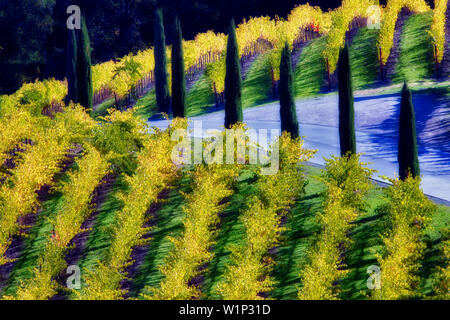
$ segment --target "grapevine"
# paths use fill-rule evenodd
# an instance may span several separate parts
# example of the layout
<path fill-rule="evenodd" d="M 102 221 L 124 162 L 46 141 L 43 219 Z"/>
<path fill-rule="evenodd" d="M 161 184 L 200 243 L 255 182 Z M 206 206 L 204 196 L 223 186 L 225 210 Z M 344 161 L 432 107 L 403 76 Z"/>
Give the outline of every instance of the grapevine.
<path fill-rule="evenodd" d="M 143 226 L 147 219 L 146 213 L 151 204 L 156 202 L 160 192 L 167 188 L 173 179 L 177 177 L 179 169 L 171 162 L 171 154 L 174 143 L 171 139 L 171 131 L 175 128 L 186 128 L 187 124 L 185 120 L 176 119 L 168 130 L 163 132 L 158 131 L 147 139 L 145 146 L 138 156 L 138 168 L 134 175 L 126 178 L 130 191 L 120 197 L 124 204 L 122 209 L 117 214 L 117 221 L 112 231 L 113 237 L 106 259 L 99 261 L 95 268 L 91 270 L 86 270 L 85 283 L 81 291 L 76 291 L 74 296 L 78 299 L 94 300 L 101 299 L 122 299 L 125 292 L 120 288 L 120 283 L 125 277 L 124 270 L 130 263 L 130 256 L 134 246 L 144 244 L 142 236 L 149 230 Z"/>
<path fill-rule="evenodd" d="M 165 277 L 158 289 L 149 288 L 151 295 L 143 295 L 144 298 L 162 300 L 199 298 L 200 292 L 197 287 L 188 284 L 197 275 L 199 267 L 212 258 L 212 254 L 208 249 L 214 244 L 212 227 L 218 223 L 218 213 L 225 207 L 220 204 L 221 200 L 232 194 L 232 184 L 239 171 L 238 166 L 214 165 L 198 165 L 194 172 L 194 189 L 192 193 L 186 196 L 188 202 L 184 208 L 186 215 L 184 223 L 184 233 L 179 237 L 171 240 L 174 245 L 174 249 L 170 254 L 166 262 L 161 268 L 162 273 Z"/>
<path fill-rule="evenodd" d="M 245 227 L 246 238 L 244 246 L 231 248 L 232 252 L 232 261 L 225 274 L 225 280 L 219 284 L 217 291 L 224 300 L 254 300 L 261 299 L 260 294 L 268 291 L 272 288 L 273 280 L 267 275 L 273 263 L 268 254 L 269 249 L 279 244 L 280 240 L 280 234 L 283 230 L 281 220 L 289 208 L 301 194 L 306 181 L 298 166 L 299 162 L 306 161 L 312 157 L 315 151 L 303 149 L 303 142 L 299 139 L 293 141 L 287 133 L 283 133 L 278 142 L 280 153 L 280 171 L 275 175 L 264 176 L 260 175 L 258 185 L 259 194 L 249 200 L 248 207 L 242 214 L 241 219 Z"/>
<path fill-rule="evenodd" d="M 93 192 L 99 185 L 101 180 L 108 172 L 108 164 L 98 151 L 86 145 L 84 157 L 77 161 L 78 170 L 70 173 L 69 176 L 70 182 L 66 184 L 62 187 L 63 197 L 63 202 L 56 217 L 52 222 L 53 228 L 53 232 L 47 239 L 44 251 L 39 259 L 38 266 L 34 269 L 32 277 L 25 282 L 22 282 L 15 296 L 6 298 L 12 298 L 20 300 L 45 300 L 53 296 L 56 292 L 57 284 L 54 279 L 58 274 L 66 268 L 66 264 L 64 258 L 71 240 L 81 231 L 81 226 L 84 221 L 90 214 L 92 210 L 90 206 Z"/>
<path fill-rule="evenodd" d="M 420 268 L 420 260 L 424 253 L 425 245 L 421 240 L 421 237 L 425 228 L 429 222 L 429 218 L 433 215 L 436 210 L 436 206 L 426 197 L 420 189 L 420 178 L 414 179 L 409 177 L 406 181 L 402 181 L 395 179 L 389 179 L 393 186 L 384 190 L 389 202 L 388 214 L 390 223 L 392 226 L 391 231 L 383 236 L 383 241 L 385 245 L 385 254 L 377 256 L 381 271 L 382 286 L 380 290 L 376 290 L 373 295 L 373 299 L 392 300 L 410 298 L 414 297 L 415 284 L 418 279 L 417 272 Z"/>
<path fill-rule="evenodd" d="M 430 10 L 430 8 L 425 1 L 421 0 L 389 0 L 386 6 L 383 11 L 383 19 L 379 36 L 378 45 L 381 49 L 381 53 L 382 55 L 381 59 L 383 64 L 386 64 L 390 55 L 393 44 L 396 23 L 399 15 L 400 11 L 405 7 L 414 12 L 421 13 Z"/>
<path fill-rule="evenodd" d="M 436 50 L 435 54 L 437 54 L 437 60 L 440 64 L 442 62 L 444 54 L 445 36 L 446 13 L 448 0 L 435 0 L 435 8 L 433 12 L 433 19 L 430 32 L 431 37 Z"/>
<path fill-rule="evenodd" d="M 352 222 L 354 222 L 365 205 L 364 199 L 371 187 L 370 178 L 373 172 L 359 162 L 359 155 L 354 155 L 349 158 L 345 157 L 341 158 L 334 157 L 328 160 L 322 176 L 326 183 L 327 187 L 324 210 L 317 218 L 322 230 L 316 243 L 309 253 L 309 262 L 300 273 L 303 285 L 298 294 L 300 300 L 333 300 L 338 299 L 338 289 L 334 284 L 348 273 L 343 269 L 342 247 L 348 247 L 351 241 L 348 236 L 349 231 L 353 228 Z"/>

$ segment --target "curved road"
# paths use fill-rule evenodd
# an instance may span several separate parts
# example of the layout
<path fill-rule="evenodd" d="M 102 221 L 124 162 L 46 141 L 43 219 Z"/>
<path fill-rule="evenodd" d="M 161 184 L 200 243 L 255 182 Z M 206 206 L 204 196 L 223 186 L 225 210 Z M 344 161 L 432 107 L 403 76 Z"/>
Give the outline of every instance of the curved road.
<path fill-rule="evenodd" d="M 450 201 L 450 104 L 447 98 L 431 95 L 415 94 L 413 98 L 416 111 L 416 118 L 419 149 L 419 157 L 423 179 L 422 186 L 425 193 L 431 196 Z M 381 176 L 395 177 L 398 171 L 397 154 L 398 121 L 400 94 L 387 94 L 374 96 L 355 96 L 355 118 L 357 145 L 357 151 L 363 153 L 362 161 L 371 163 L 369 167 L 378 170 L 377 177 L 381 180 Z M 338 95 L 328 95 L 305 100 L 300 100 L 296 103 L 301 135 L 305 137 L 305 144 L 307 148 L 318 149 L 318 154 L 310 161 L 317 164 L 324 164 L 323 158 L 332 155 L 339 155 L 338 118 Z M 278 102 L 266 105 L 255 107 L 244 110 L 244 120 L 251 129 L 280 129 L 279 106 Z M 191 118 L 195 121 L 202 121 L 203 130 L 223 128 L 224 111 L 215 112 Z M 150 126 L 166 128 L 169 121 L 162 120 L 148 121 Z"/>

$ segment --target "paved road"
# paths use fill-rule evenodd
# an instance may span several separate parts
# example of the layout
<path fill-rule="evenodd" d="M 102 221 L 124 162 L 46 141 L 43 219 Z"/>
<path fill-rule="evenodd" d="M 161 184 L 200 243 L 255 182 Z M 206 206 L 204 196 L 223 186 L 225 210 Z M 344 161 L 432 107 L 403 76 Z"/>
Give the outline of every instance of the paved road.
<path fill-rule="evenodd" d="M 450 201 L 450 102 L 444 98 L 437 96 L 416 94 L 413 98 L 416 111 L 416 115 L 419 149 L 419 157 L 423 179 L 422 186 L 426 194 L 439 198 Z M 355 118 L 357 145 L 358 151 L 364 153 L 362 160 L 371 163 L 370 167 L 379 171 L 376 177 L 387 176 L 394 177 L 398 171 L 397 154 L 398 120 L 400 96 L 396 94 L 373 96 L 355 96 Z M 310 161 L 317 164 L 324 164 L 323 158 L 339 154 L 337 94 L 310 99 L 297 101 L 297 112 L 300 123 L 300 134 L 305 137 L 305 146 L 309 148 L 318 149 L 318 154 Z M 274 103 L 244 110 L 244 120 L 250 128 L 259 129 L 280 129 L 279 110 L 279 103 Z M 190 120 L 202 121 L 203 130 L 223 128 L 224 111 L 219 111 L 192 118 Z M 163 128 L 167 127 L 168 121 L 149 121 L 149 125 Z"/>

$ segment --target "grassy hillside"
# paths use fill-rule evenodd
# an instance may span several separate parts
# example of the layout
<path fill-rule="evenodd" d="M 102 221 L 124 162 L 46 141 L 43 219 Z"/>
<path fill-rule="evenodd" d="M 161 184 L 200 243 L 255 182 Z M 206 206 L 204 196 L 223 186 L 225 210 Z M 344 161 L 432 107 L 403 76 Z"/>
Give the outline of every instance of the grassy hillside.
<path fill-rule="evenodd" d="M 269 61 L 269 53 L 258 56 L 248 71 L 244 82 L 243 83 L 242 97 L 243 99 L 243 108 L 251 107 L 253 106 L 262 104 L 273 100 L 272 95 L 272 87 L 271 76 L 269 70 L 270 66 Z"/>
<path fill-rule="evenodd" d="M 377 42 L 379 34 L 379 30 L 375 29 L 361 28 L 353 40 L 352 44 L 350 47 L 350 56 L 353 80 L 354 88 L 357 90 L 364 89 L 373 86 L 375 82 L 379 79 L 379 68 Z"/>
<path fill-rule="evenodd" d="M 301 98 L 315 95 L 321 90 L 326 71 L 325 63 L 323 57 L 323 53 L 326 43 L 326 37 L 322 37 L 313 40 L 304 48 L 300 57 L 294 76 L 294 84 L 296 96 Z"/>
<path fill-rule="evenodd" d="M 391 79 L 395 82 L 401 82 L 405 79 L 410 82 L 415 82 L 429 78 L 433 75 L 433 55 L 430 36 L 427 31 L 432 21 L 432 12 L 421 14 L 416 14 L 406 20 L 401 38 L 400 49 L 400 54 L 396 67 L 396 75 Z M 376 87 L 379 76 L 379 68 L 377 43 L 379 31 L 375 29 L 361 28 L 353 39 L 350 49 L 350 53 L 353 81 L 355 90 L 359 90 Z M 294 85 L 297 98 L 309 97 L 324 93 L 323 89 L 326 84 L 326 68 L 323 53 L 326 43 L 326 37 L 321 37 L 313 40 L 304 48 L 300 56 L 294 75 Z M 269 69 L 269 56 L 267 52 L 257 57 L 251 66 L 243 83 L 242 99 L 244 108 L 260 105 L 274 100 L 272 96 L 271 79 Z M 188 116 L 197 116 L 214 110 L 214 98 L 210 82 L 206 76 L 202 75 L 198 81 L 192 87 L 187 96 Z M 138 115 L 147 120 L 157 112 L 155 93 L 153 89 L 135 103 L 138 108 Z M 99 106 L 93 114 L 94 117 L 106 114 L 106 110 L 113 104 L 113 100 L 108 100 Z"/>
<path fill-rule="evenodd" d="M 414 82 L 428 78 L 433 75 L 433 49 L 430 36 L 428 32 L 430 28 L 432 20 L 432 12 L 426 12 L 428 13 L 418 14 L 412 16 L 406 20 L 403 31 L 400 44 L 400 56 L 397 62 L 395 77 L 394 75 L 393 80 L 395 82 L 401 82 L 406 79 L 409 82 Z"/>

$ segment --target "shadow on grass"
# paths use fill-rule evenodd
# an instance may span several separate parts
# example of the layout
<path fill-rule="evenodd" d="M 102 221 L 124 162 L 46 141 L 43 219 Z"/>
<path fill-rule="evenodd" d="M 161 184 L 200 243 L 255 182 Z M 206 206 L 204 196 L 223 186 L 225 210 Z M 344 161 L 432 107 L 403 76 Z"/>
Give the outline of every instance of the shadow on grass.
<path fill-rule="evenodd" d="M 269 60 L 271 52 L 272 51 L 259 55 L 249 69 L 242 88 L 242 102 L 243 108 L 246 108 L 266 103 L 274 100 L 272 93 L 272 82 L 270 72 L 270 62 Z"/>
<path fill-rule="evenodd" d="M 7 285 L 1 295 L 14 295 L 16 292 L 20 284 L 33 276 L 34 270 L 37 266 L 40 255 L 44 252 L 46 242 L 53 228 L 49 220 L 50 219 L 54 218 L 60 207 L 63 195 L 61 192 L 56 192 L 44 203 L 42 211 L 38 213 L 38 217 L 36 223 L 35 223 L 25 241 L 25 247 L 10 276 Z"/>
<path fill-rule="evenodd" d="M 406 20 L 403 29 L 400 46 L 400 56 L 396 66 L 396 72 L 392 79 L 395 82 L 402 82 L 405 80 L 412 82 L 421 80 L 432 77 L 433 73 L 433 48 L 431 38 L 428 32 L 431 26 L 433 13 L 432 11 L 420 14 L 415 14 Z"/>
<path fill-rule="evenodd" d="M 205 279 L 202 290 L 204 299 L 220 299 L 216 292 L 216 286 L 223 280 L 223 276 L 230 262 L 230 253 L 229 246 L 243 244 L 245 233 L 245 229 L 239 218 L 241 212 L 246 206 L 247 200 L 257 191 L 255 183 L 256 177 L 251 167 L 243 172 L 239 178 L 239 182 L 234 193 L 229 200 L 229 204 L 224 211 L 220 214 L 221 218 L 221 223 L 218 232 L 217 242 L 213 248 L 214 256 L 205 273 Z"/>
<path fill-rule="evenodd" d="M 349 249 L 345 252 L 345 257 L 346 269 L 350 271 L 340 282 L 342 291 L 340 297 L 343 299 L 366 299 L 365 295 L 369 294 L 367 284 L 367 279 L 371 276 L 367 273 L 367 269 L 372 265 L 378 265 L 376 254 L 381 252 L 383 247 L 383 243 L 380 235 L 386 231 L 387 221 L 385 211 L 380 200 L 381 193 L 379 188 L 372 192 L 372 197 L 369 196 L 371 206 L 367 214 L 365 214 L 355 223 L 356 225 L 350 236 L 353 242 Z"/>
<path fill-rule="evenodd" d="M 356 90 L 372 88 L 379 74 L 377 44 L 379 34 L 379 30 L 375 29 L 369 29 L 366 27 L 360 29 L 354 39 L 350 48 L 350 57 L 353 83 Z"/>
<path fill-rule="evenodd" d="M 307 167 L 308 178 L 309 182 L 305 190 L 306 192 L 305 196 L 296 202 L 287 218 L 286 227 L 281 246 L 277 248 L 276 253 L 275 264 L 272 275 L 276 283 L 275 287 L 269 297 L 279 300 L 293 300 L 297 299 L 298 288 L 301 282 L 300 277 L 301 266 L 307 261 L 309 250 L 317 238 L 317 234 L 320 230 L 320 226 L 317 222 L 316 217 L 317 213 L 323 211 L 323 197 L 322 195 L 325 190 L 325 185 L 317 179 L 321 171 L 317 168 Z"/>
<path fill-rule="evenodd" d="M 191 187 L 192 179 L 185 173 L 182 178 L 177 184 L 174 189 L 170 191 L 169 197 L 162 202 L 156 213 L 154 229 L 150 233 L 151 240 L 149 244 L 149 251 L 138 271 L 137 275 L 133 281 L 131 292 L 131 297 L 138 298 L 140 292 L 148 294 L 146 287 L 157 288 L 163 277 L 160 268 L 164 263 L 166 258 L 174 246 L 168 237 L 177 237 L 183 231 L 183 221 L 185 214 L 182 208 L 185 203 L 185 199 L 182 192 L 187 193 L 191 192 Z"/>

